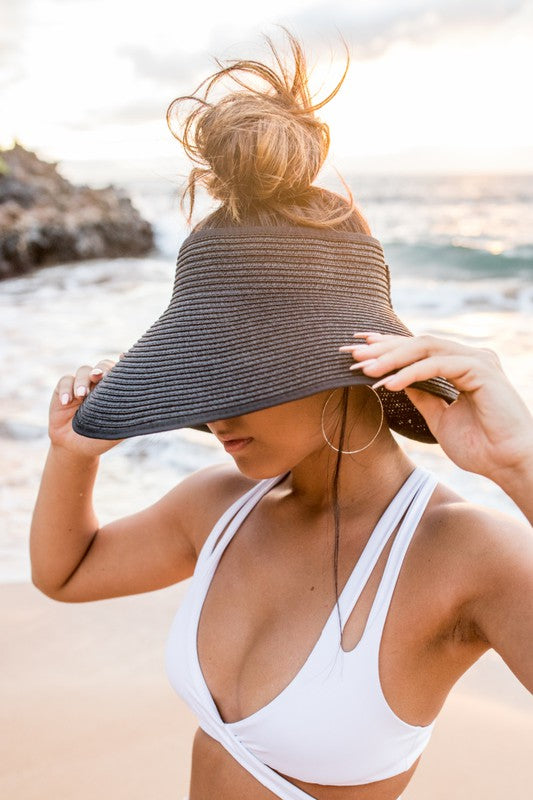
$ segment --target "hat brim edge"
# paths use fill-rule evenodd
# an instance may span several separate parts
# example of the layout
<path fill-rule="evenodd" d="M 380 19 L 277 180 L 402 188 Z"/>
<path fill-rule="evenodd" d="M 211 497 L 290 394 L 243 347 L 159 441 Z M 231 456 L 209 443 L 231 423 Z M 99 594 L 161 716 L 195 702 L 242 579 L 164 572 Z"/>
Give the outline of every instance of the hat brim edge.
<path fill-rule="evenodd" d="M 349 374 L 344 380 L 329 380 L 315 386 L 306 394 L 301 387 L 293 392 L 285 392 L 282 397 L 267 398 L 263 405 L 259 405 L 257 400 L 234 407 L 219 410 L 216 416 L 206 419 L 206 414 L 201 412 L 180 418 L 178 423 L 175 419 L 161 420 L 154 424 L 138 423 L 118 428 L 107 426 L 90 425 L 80 420 L 82 405 L 76 412 L 72 420 L 72 427 L 75 433 L 88 438 L 104 440 L 116 440 L 177 430 L 184 428 L 191 428 L 212 433 L 205 423 L 212 420 L 225 419 L 242 415 L 306 397 L 328 389 L 341 388 L 352 385 L 370 385 L 376 382 L 375 377 Z M 418 388 L 440 397 L 450 404 L 459 393 L 445 378 L 443 387 L 429 379 L 409 384 L 414 388 Z M 428 430 L 428 436 L 408 436 L 405 431 L 397 431 L 408 438 L 429 443 L 436 443 L 436 439 Z M 375 390 L 379 393 L 393 392 L 382 386 Z M 415 414 L 422 416 L 418 410 L 405 395 Z M 392 424 L 387 417 L 387 423 L 392 430 L 397 430 L 397 425 Z M 447 395 L 444 388 L 448 391 Z"/>

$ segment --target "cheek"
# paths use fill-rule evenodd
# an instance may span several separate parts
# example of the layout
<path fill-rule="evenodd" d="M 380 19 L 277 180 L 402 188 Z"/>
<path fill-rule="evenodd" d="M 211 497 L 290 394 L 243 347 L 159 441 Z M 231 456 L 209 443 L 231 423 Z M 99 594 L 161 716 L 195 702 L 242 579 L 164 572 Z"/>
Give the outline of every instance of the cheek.
<path fill-rule="evenodd" d="M 234 456 L 236 465 L 241 473 L 254 480 L 266 479 L 274 477 L 290 471 L 297 465 L 323 444 L 320 432 L 315 430 L 308 430 L 306 426 L 298 425 L 292 420 L 290 426 L 265 427 L 257 430 L 257 435 L 249 450 L 243 450 L 240 458 L 238 452 Z"/>
<path fill-rule="evenodd" d="M 305 399 L 250 413 L 247 417 L 246 430 L 256 439 L 254 453 L 257 457 L 261 456 L 265 458 L 285 461 L 288 459 L 294 464 L 321 445 L 322 441 L 319 410 L 314 407 L 310 408 L 309 402 Z"/>
<path fill-rule="evenodd" d="M 275 436 L 273 431 L 259 429 L 256 436 L 250 446 L 232 455 L 239 470 L 248 477 L 258 479 L 273 477 L 290 470 L 298 460 L 298 456 L 294 452 L 294 442 L 286 436 L 279 435 L 279 430 Z"/>
<path fill-rule="evenodd" d="M 310 430 L 308 425 L 298 424 L 293 420 L 290 425 L 284 426 L 270 432 L 266 430 L 258 445 L 257 455 L 261 454 L 266 458 L 289 469 L 306 457 L 320 446 L 321 442 L 320 430 Z"/>

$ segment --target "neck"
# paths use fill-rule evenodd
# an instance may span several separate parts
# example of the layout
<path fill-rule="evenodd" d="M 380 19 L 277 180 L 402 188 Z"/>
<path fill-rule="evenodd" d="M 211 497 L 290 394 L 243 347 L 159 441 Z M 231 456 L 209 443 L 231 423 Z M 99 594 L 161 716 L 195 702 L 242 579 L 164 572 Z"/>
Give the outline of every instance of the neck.
<path fill-rule="evenodd" d="M 360 517 L 373 510 L 377 500 L 394 493 L 417 465 L 404 452 L 387 429 L 368 449 L 351 455 L 343 454 L 340 461 L 337 485 L 337 496 L 339 508 L 348 513 L 352 510 Z M 284 487 L 306 513 L 318 515 L 331 509 L 332 491 L 337 453 L 326 445 L 310 455 L 293 467 Z"/>

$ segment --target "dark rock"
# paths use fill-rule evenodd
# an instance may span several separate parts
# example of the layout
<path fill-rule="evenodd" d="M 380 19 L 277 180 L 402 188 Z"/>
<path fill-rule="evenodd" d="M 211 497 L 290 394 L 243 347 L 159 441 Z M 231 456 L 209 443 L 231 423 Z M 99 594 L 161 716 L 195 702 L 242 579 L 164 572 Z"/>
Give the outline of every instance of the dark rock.
<path fill-rule="evenodd" d="M 154 248 L 154 234 L 151 224 L 142 218 L 123 190 L 112 185 L 99 189 L 93 189 L 86 185 L 74 186 L 57 172 L 57 162 L 47 162 L 38 158 L 36 154 L 16 143 L 11 150 L 0 150 L 0 279 L 25 273 L 36 268 L 74 260 L 144 255 Z"/>

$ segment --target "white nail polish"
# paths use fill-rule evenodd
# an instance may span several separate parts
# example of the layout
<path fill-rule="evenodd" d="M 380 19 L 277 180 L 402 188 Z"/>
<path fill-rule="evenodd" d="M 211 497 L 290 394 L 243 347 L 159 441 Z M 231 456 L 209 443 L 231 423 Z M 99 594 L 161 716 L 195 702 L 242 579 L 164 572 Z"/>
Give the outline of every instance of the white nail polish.
<path fill-rule="evenodd" d="M 387 384 L 391 384 L 389 385 L 394 388 L 395 382 L 392 376 L 391 376 L 383 378 L 376 383 L 372 384 L 371 388 L 374 389 Z"/>
<path fill-rule="evenodd" d="M 353 365 L 348 368 L 351 370 L 356 370 L 354 369 L 364 368 L 374 363 L 378 359 L 368 359 L 370 360 L 363 361 Z"/>

